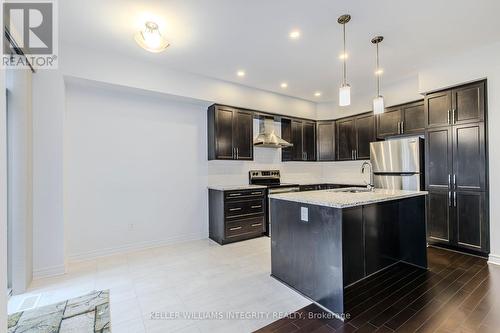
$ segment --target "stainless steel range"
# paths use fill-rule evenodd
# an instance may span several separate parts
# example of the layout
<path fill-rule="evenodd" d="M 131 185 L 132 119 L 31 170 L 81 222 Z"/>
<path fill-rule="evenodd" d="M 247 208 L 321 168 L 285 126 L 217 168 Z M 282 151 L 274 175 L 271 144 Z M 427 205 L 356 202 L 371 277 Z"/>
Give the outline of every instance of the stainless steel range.
<path fill-rule="evenodd" d="M 301 190 L 298 184 L 281 183 L 280 170 L 250 170 L 249 173 L 249 183 L 252 185 L 262 185 L 267 187 L 267 193 L 270 194 L 282 193 L 293 192 L 297 192 Z M 266 234 L 270 237 L 271 233 L 270 202 L 267 198 L 268 205 L 267 214 L 266 218 L 267 222 Z"/>

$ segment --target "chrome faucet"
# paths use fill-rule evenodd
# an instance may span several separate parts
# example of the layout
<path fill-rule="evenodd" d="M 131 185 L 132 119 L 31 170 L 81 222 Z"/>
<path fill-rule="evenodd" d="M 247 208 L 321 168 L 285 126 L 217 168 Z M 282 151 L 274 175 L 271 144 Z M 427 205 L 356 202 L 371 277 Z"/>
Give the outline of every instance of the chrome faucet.
<path fill-rule="evenodd" d="M 362 165 L 361 169 L 361 173 L 364 174 L 367 166 L 370 170 L 370 182 L 368 183 L 367 184 L 365 179 L 365 183 L 367 187 L 370 191 L 373 191 L 374 189 L 373 169 L 371 163 L 367 161 L 365 161 Z"/>

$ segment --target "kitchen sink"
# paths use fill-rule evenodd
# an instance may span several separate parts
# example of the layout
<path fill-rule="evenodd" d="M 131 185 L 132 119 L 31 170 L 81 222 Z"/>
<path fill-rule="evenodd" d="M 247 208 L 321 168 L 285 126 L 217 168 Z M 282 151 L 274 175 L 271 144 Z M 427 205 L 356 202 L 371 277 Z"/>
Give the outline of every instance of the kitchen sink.
<path fill-rule="evenodd" d="M 332 192 L 336 192 L 353 193 L 361 193 L 372 192 L 373 190 L 366 188 L 343 188 L 345 189 L 341 189 L 329 190 Z"/>

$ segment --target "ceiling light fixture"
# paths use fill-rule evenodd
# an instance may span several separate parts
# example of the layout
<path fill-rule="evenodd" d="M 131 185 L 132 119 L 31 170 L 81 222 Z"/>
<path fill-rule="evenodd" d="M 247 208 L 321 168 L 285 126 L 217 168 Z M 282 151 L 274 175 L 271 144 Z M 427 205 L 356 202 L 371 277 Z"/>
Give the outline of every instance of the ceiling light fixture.
<path fill-rule="evenodd" d="M 345 25 L 350 21 L 351 17 L 348 13 L 338 18 L 338 23 L 342 25 L 343 29 L 343 52 L 341 58 L 343 61 L 343 79 L 341 87 L 339 89 L 339 106 L 347 106 L 351 104 L 350 97 L 351 93 L 350 90 L 351 86 L 347 83 L 346 64 L 347 57 L 346 48 L 346 32 Z"/>
<path fill-rule="evenodd" d="M 285 89 L 289 86 L 288 85 L 286 82 L 282 82 L 284 83 L 281 83 L 280 87 L 281 85 L 281 88 Z"/>
<path fill-rule="evenodd" d="M 240 77 L 244 77 L 246 74 L 244 70 L 238 70 L 237 72 L 237 76 Z"/>
<path fill-rule="evenodd" d="M 300 31 L 298 30 L 294 30 L 289 33 L 289 37 L 292 39 L 298 39 L 301 35 Z"/>
<path fill-rule="evenodd" d="M 319 92 L 315 92 L 314 95 L 315 97 L 319 97 L 323 94 L 322 93 L 318 91 Z"/>
<path fill-rule="evenodd" d="M 373 100 L 373 111 L 375 114 L 379 114 L 384 113 L 385 109 L 383 96 L 380 93 L 380 77 L 383 72 L 380 68 L 379 59 L 379 43 L 383 42 L 384 37 L 382 36 L 375 36 L 371 41 L 372 43 L 376 45 L 376 71 L 375 71 L 377 79 L 377 95 Z"/>
<path fill-rule="evenodd" d="M 143 48 L 149 52 L 158 53 L 166 49 L 170 45 L 168 41 L 164 39 L 159 30 L 158 24 L 151 21 L 145 23 L 145 29 L 136 33 L 135 38 L 136 42 Z"/>

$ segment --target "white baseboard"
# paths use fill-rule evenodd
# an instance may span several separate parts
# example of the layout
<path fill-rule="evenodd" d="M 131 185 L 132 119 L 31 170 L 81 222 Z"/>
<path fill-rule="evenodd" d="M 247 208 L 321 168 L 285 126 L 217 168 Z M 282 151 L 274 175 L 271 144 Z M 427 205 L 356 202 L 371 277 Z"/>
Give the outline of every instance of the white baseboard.
<path fill-rule="evenodd" d="M 491 264 L 500 265 L 500 255 L 490 254 L 489 256 L 488 263 Z"/>
<path fill-rule="evenodd" d="M 57 276 L 65 274 L 65 265 L 57 265 L 55 266 L 38 269 L 33 271 L 33 280 Z"/>
<path fill-rule="evenodd" d="M 146 249 L 160 247 L 174 244 L 184 242 L 204 239 L 208 238 L 208 233 L 196 233 L 192 234 L 183 235 L 161 240 L 148 241 L 124 245 L 122 246 L 105 248 L 101 249 L 68 255 L 68 262 L 80 262 L 118 254 L 122 254 Z"/>

